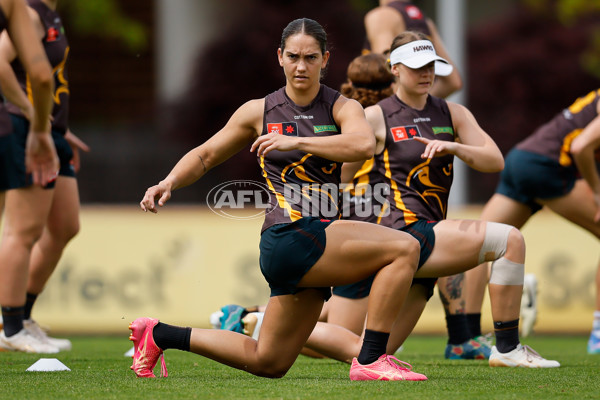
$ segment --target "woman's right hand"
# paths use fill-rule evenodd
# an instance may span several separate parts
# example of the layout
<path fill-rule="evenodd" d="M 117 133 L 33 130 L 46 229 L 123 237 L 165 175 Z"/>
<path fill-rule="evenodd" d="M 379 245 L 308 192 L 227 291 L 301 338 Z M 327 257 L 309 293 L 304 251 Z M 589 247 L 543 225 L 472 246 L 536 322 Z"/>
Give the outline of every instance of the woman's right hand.
<path fill-rule="evenodd" d="M 153 213 L 157 213 L 156 204 L 161 208 L 171 197 L 171 188 L 168 184 L 163 181 L 156 185 L 148 188 L 141 202 L 140 203 L 141 209 L 145 212 L 149 211 Z"/>

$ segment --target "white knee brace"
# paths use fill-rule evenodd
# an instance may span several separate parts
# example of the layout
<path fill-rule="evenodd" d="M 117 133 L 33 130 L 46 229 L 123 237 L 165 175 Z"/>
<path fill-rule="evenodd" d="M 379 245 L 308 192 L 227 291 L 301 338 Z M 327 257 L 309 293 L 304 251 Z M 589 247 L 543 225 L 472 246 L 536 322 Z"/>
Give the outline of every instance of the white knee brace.
<path fill-rule="evenodd" d="M 522 285 L 524 280 L 524 264 L 512 262 L 502 256 L 506 253 L 508 237 L 513 227 L 509 225 L 487 221 L 484 242 L 479 254 L 479 262 L 480 264 L 486 261 L 492 261 L 489 283 L 501 285 Z"/>

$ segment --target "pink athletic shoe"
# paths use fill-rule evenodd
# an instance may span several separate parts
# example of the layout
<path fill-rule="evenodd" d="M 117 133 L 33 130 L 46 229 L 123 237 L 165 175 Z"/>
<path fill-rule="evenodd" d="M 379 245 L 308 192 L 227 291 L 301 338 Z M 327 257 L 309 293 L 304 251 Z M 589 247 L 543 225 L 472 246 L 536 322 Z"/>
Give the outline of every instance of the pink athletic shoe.
<path fill-rule="evenodd" d="M 393 356 L 384 354 L 376 361 L 367 365 L 361 365 L 356 358 L 353 359 L 350 371 L 350 379 L 354 381 L 365 380 L 381 380 L 390 381 L 395 380 L 418 381 L 428 380 L 425 375 L 413 372 L 410 364 L 400 360 Z"/>
<path fill-rule="evenodd" d="M 138 377 L 151 378 L 155 378 L 153 370 L 159 358 L 161 359 L 161 377 L 167 377 L 168 375 L 164 358 L 163 351 L 155 344 L 152 333 L 154 326 L 160 321 L 150 318 L 138 318 L 129 325 L 129 328 L 132 332 L 129 338 L 134 344 L 134 351 L 132 369 Z"/>

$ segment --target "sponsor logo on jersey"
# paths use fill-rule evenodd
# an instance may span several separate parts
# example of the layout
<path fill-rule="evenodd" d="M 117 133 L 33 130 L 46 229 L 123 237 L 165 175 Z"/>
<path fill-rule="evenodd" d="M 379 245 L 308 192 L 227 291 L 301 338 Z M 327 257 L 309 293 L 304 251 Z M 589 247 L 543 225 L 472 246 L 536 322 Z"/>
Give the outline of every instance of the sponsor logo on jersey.
<path fill-rule="evenodd" d="M 313 125 L 314 133 L 329 132 L 338 132 L 337 126 L 333 125 L 315 125 L 314 127 Z"/>
<path fill-rule="evenodd" d="M 48 28 L 46 36 L 46 42 L 53 42 L 57 40 L 59 35 L 59 33 L 57 29 L 53 27 L 49 27 L 51 28 Z"/>
<path fill-rule="evenodd" d="M 570 110 L 566 109 L 561 113 L 563 113 L 563 117 L 568 120 L 574 119 L 573 118 L 573 116 Z"/>
<path fill-rule="evenodd" d="M 446 134 L 454 135 L 454 132 L 452 127 L 448 126 L 444 127 L 432 127 L 433 132 L 435 135 L 443 133 L 448 133 Z"/>
<path fill-rule="evenodd" d="M 289 136 L 298 136 L 298 130 L 296 122 L 285 122 L 281 123 L 267 123 L 267 133 L 274 133 Z"/>
<path fill-rule="evenodd" d="M 423 19 L 423 17 L 422 13 L 418 7 L 411 5 L 410 5 L 406 7 L 406 9 L 407 15 L 412 19 Z"/>
<path fill-rule="evenodd" d="M 397 142 L 405 140 L 412 139 L 417 136 L 422 136 L 417 126 L 415 125 L 410 125 L 404 126 L 393 127 L 390 129 L 394 142 Z"/>

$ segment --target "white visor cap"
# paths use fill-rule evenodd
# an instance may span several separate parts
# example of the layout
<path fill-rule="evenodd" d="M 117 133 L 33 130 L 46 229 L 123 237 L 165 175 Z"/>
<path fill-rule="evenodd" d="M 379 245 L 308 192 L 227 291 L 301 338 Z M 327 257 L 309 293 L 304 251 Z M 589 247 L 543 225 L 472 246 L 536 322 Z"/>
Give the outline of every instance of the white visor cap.
<path fill-rule="evenodd" d="M 433 44 L 427 40 L 420 40 L 405 44 L 393 50 L 390 56 L 390 61 L 391 65 L 401 63 L 412 69 L 418 69 L 428 64 L 433 61 L 435 61 L 435 74 L 441 76 L 447 76 L 451 74 L 453 70 L 453 66 L 446 60 L 436 54 Z"/>

